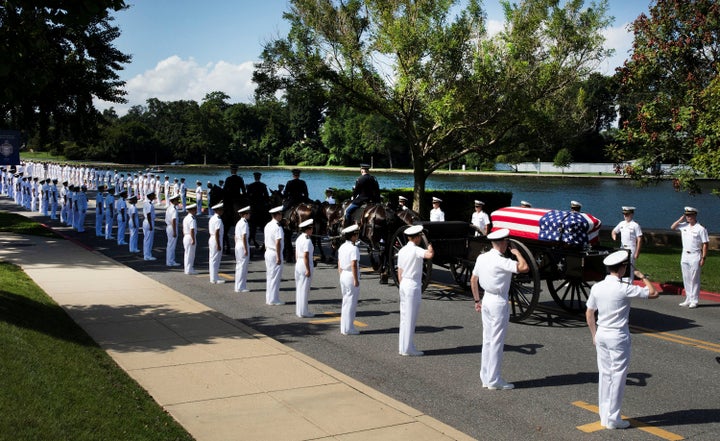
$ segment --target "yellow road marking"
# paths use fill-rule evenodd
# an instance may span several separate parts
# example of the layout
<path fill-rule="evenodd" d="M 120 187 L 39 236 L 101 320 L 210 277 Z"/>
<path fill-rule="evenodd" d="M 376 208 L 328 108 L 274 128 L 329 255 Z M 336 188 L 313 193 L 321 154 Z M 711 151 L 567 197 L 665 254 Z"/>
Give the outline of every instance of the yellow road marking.
<path fill-rule="evenodd" d="M 314 324 L 335 323 L 339 323 L 341 319 L 340 314 L 333 312 L 323 312 L 322 314 L 327 316 L 330 318 L 322 319 L 318 319 L 309 321 L 309 323 Z M 367 327 L 368 325 L 362 322 L 355 320 L 353 325 L 360 327 Z"/>
<path fill-rule="evenodd" d="M 720 353 L 720 344 L 704 341 L 662 331 L 653 330 L 653 329 L 636 326 L 630 326 L 631 329 L 637 332 L 643 333 L 656 338 L 663 340 L 703 349 L 714 352 Z"/>
<path fill-rule="evenodd" d="M 621 418 L 630 422 L 631 426 L 666 440 L 673 441 L 677 441 L 685 439 L 684 437 L 668 431 L 650 425 L 641 421 L 621 416 Z M 599 422 L 595 422 L 575 427 L 586 433 L 590 433 L 604 429 Z M 599 413 L 599 407 L 582 401 L 576 401 L 571 404 L 594 413 Z"/>

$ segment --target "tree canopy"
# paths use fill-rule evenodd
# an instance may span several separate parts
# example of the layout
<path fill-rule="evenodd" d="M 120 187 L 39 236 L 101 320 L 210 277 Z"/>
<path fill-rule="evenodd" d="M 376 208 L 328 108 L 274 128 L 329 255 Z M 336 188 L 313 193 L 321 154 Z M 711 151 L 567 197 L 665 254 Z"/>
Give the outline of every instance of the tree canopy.
<path fill-rule="evenodd" d="M 485 28 L 485 15 L 478 0 L 462 2 L 451 0 L 292 0 L 286 18 L 292 24 L 288 36 L 267 45 L 256 76 L 273 92 L 296 84 L 319 84 L 326 90 L 327 104 L 343 103 L 359 110 L 382 117 L 398 130 L 401 139 L 411 158 L 415 181 L 414 209 L 422 209 L 426 178 L 437 169 L 470 153 L 493 157 L 514 147 L 502 141 L 517 130 L 532 135 L 548 129 L 548 125 L 568 117 L 557 100 L 572 98 L 566 91 L 588 75 L 607 55 L 600 32 L 609 22 L 604 1 L 585 7 L 583 0 L 570 0 L 561 4 L 556 0 L 525 0 L 518 5 L 503 1 L 506 22 L 504 30 L 495 36 L 488 35 Z"/>
<path fill-rule="evenodd" d="M 720 177 L 720 158 L 717 120 L 720 114 L 717 102 L 719 85 L 717 78 L 720 58 L 720 6 L 715 0 L 658 0 L 650 7 L 649 15 L 641 14 L 632 25 L 634 39 L 632 56 L 619 71 L 621 116 L 620 145 L 611 151 L 618 161 L 637 160 L 637 165 L 633 169 L 637 178 L 663 177 L 663 172 L 659 167 L 660 163 L 681 164 L 675 171 L 679 185 L 692 192 L 699 190 L 694 180 L 696 170 L 714 178 Z"/>
<path fill-rule="evenodd" d="M 27 132 L 38 132 L 41 146 L 50 140 L 49 127 L 54 126 L 56 139 L 79 138 L 97 129 L 100 114 L 93 108 L 93 96 L 111 102 L 123 102 L 125 93 L 117 72 L 131 58 L 112 47 L 112 41 L 119 36 L 119 29 L 112 26 L 109 11 L 117 11 L 126 7 L 124 0 L 65 1 L 7 0 L 0 9 L 0 47 L 4 56 L 0 67 L 0 123 Z"/>

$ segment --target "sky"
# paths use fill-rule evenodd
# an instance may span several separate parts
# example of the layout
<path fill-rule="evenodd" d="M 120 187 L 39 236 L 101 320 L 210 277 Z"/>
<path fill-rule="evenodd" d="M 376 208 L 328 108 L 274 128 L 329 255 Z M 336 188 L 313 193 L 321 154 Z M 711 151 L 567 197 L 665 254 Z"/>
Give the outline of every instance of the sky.
<path fill-rule="evenodd" d="M 120 28 L 121 36 L 113 42 L 117 49 L 132 56 L 132 60 L 119 74 L 125 85 L 127 104 L 96 102 L 96 106 L 102 110 L 112 106 L 122 116 L 133 105 L 145 105 L 148 98 L 156 98 L 162 101 L 187 100 L 201 101 L 208 92 L 221 91 L 231 97 L 229 102 L 252 102 L 255 87 L 252 81 L 253 64 L 259 61 L 263 46 L 270 41 L 287 35 L 290 26 L 282 17 L 288 6 L 288 0 L 126 0 L 131 8 L 114 14 L 114 24 Z M 609 15 L 615 18 L 613 24 L 605 30 L 606 47 L 615 49 L 615 55 L 599 68 L 600 72 L 610 74 L 625 61 L 632 46 L 632 35 L 626 28 L 640 14 L 648 11 L 650 0 L 608 0 Z M 484 0 L 483 4 L 487 14 L 489 31 L 502 29 L 503 19 L 499 0 Z"/>

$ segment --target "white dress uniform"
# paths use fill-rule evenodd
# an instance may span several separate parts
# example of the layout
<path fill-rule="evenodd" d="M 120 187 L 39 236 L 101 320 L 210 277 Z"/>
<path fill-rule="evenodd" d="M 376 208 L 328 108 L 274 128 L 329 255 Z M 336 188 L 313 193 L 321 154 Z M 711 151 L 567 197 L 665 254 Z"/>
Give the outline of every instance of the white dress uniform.
<path fill-rule="evenodd" d="M 50 187 L 47 182 L 43 182 L 41 189 L 41 205 L 40 210 L 44 216 L 49 216 L 50 200 Z"/>
<path fill-rule="evenodd" d="M 175 254 L 177 243 L 177 237 L 179 232 L 178 223 L 178 212 L 175 205 L 171 203 L 167 208 L 165 216 L 167 241 L 166 250 L 166 266 L 180 266 L 175 260 Z"/>
<path fill-rule="evenodd" d="M 63 184 L 59 192 L 60 214 L 60 222 L 66 225 L 68 216 L 68 207 L 67 194 L 68 190 L 67 186 Z"/>
<path fill-rule="evenodd" d="M 77 192 L 76 197 L 76 201 L 75 205 L 76 207 L 75 228 L 78 232 L 84 232 L 84 224 L 88 207 L 87 196 L 85 192 L 81 190 Z"/>
<path fill-rule="evenodd" d="M 105 235 L 105 239 L 113 239 L 112 232 L 114 221 L 114 204 L 115 202 L 113 194 L 108 192 L 105 196 L 104 203 L 104 207 Z"/>
<path fill-rule="evenodd" d="M 485 253 L 478 255 L 472 274 L 478 277 L 479 284 L 485 291 L 482 301 L 482 313 L 483 337 L 480 376 L 483 386 L 497 386 L 505 383 L 501 376 L 501 367 L 503 355 L 504 341 L 509 320 L 509 307 L 508 294 L 513 274 L 518 272 L 516 261 L 505 257 L 497 250 L 493 248 Z"/>
<path fill-rule="evenodd" d="M 143 232 L 144 236 L 143 245 L 143 254 L 145 260 L 156 260 L 156 258 L 152 256 L 152 250 L 154 241 L 155 227 L 155 208 L 152 200 L 147 200 L 143 207 L 143 214 L 144 218 L 143 223 Z"/>
<path fill-rule="evenodd" d="M 271 305 L 279 305 L 283 303 L 280 301 L 279 292 L 283 265 L 282 259 L 284 248 L 284 232 L 277 220 L 271 219 L 266 225 L 264 229 L 265 260 L 267 281 L 266 286 L 266 304 Z M 277 241 L 279 238 L 280 250 L 276 250 Z M 278 254 L 281 258 L 279 264 L 277 261 Z"/>
<path fill-rule="evenodd" d="M 208 228 L 210 236 L 208 241 L 209 247 L 209 274 L 211 283 L 224 283 L 224 280 L 219 278 L 219 271 L 222 255 L 223 246 L 224 226 L 221 217 L 216 214 L 209 220 Z M 219 236 L 219 248 L 216 238 L 216 232 Z"/>
<path fill-rule="evenodd" d="M 438 222 L 445 221 L 445 215 L 441 208 L 437 207 L 439 208 L 434 208 L 430 210 L 430 216 L 429 220 L 431 221 Z"/>
<path fill-rule="evenodd" d="M 634 269 L 635 255 L 637 247 L 637 239 L 643 235 L 641 228 L 638 223 L 633 220 L 630 221 L 622 220 L 618 224 L 612 231 L 616 234 L 620 234 L 620 239 L 622 248 L 630 250 L 631 265 Z"/>
<path fill-rule="evenodd" d="M 96 195 L 95 218 L 95 231 L 97 237 L 103 237 L 104 211 L 104 197 L 102 192 L 98 191 Z"/>
<path fill-rule="evenodd" d="M 183 235 L 184 257 L 184 273 L 189 275 L 196 274 L 194 267 L 194 263 L 197 243 L 197 222 L 194 215 L 188 213 L 183 220 Z M 195 233 L 195 243 L 193 243 L 191 233 L 193 229 Z"/>
<path fill-rule="evenodd" d="M 139 252 L 138 245 L 139 230 L 140 226 L 138 213 L 136 204 L 131 202 L 127 204 L 127 211 L 129 234 L 129 239 L 128 244 L 130 253 L 135 253 Z"/>
<path fill-rule="evenodd" d="M 187 206 L 187 187 L 184 181 L 180 183 L 179 191 L 181 198 L 181 204 L 180 202 L 181 207 L 180 211 L 185 211 L 185 207 Z"/>
<path fill-rule="evenodd" d="M 359 286 L 354 286 L 354 278 L 352 270 L 353 264 L 356 268 L 359 280 L 360 275 L 359 265 L 360 257 L 360 252 L 357 246 L 351 240 L 346 240 L 338 250 L 338 267 L 340 271 L 340 275 L 339 279 L 342 296 L 342 302 L 340 330 L 342 334 L 356 334 L 359 332 L 354 328 L 354 323 L 359 295 Z"/>
<path fill-rule="evenodd" d="M 234 292 L 248 292 L 247 280 L 250 251 L 248 247 L 249 227 L 247 219 L 241 217 L 236 224 L 234 233 L 236 266 L 235 269 L 235 279 Z"/>
<path fill-rule="evenodd" d="M 414 335 L 416 322 L 422 297 L 422 288 L 423 258 L 426 250 L 416 245 L 411 241 L 404 245 L 398 253 L 397 269 L 402 271 L 402 279 L 399 286 L 400 306 L 399 347 L 399 354 L 404 355 L 419 353 L 414 344 Z"/>
<path fill-rule="evenodd" d="M 471 217 L 471 224 L 477 227 L 482 231 L 486 231 L 487 226 L 490 224 L 490 220 L 488 216 L 485 212 L 481 210 L 480 212 L 474 211 Z M 476 232 L 476 237 L 480 234 Z"/>
<path fill-rule="evenodd" d="M 117 235 L 117 245 L 126 245 L 125 237 L 127 226 L 127 204 L 125 199 L 121 197 L 117 202 L 116 208 L 117 214 L 117 222 L 118 226 Z"/>
<path fill-rule="evenodd" d="M 682 248 L 681 266 L 684 286 L 686 294 L 686 303 L 694 307 L 699 301 L 701 270 L 700 262 L 702 255 L 703 244 L 709 242 L 708 230 L 697 221 L 694 226 L 684 221 L 676 228 L 681 232 Z"/>
<path fill-rule="evenodd" d="M 586 304 L 587 308 L 598 311 L 597 329 L 595 337 L 595 342 L 599 375 L 598 392 L 599 396 L 599 412 L 602 426 L 612 424 L 617 426 L 621 419 L 620 413 L 631 352 L 631 340 L 628 323 L 631 298 L 648 298 L 648 289 L 623 282 L 614 275 L 607 275 L 604 280 L 593 285 Z"/>
<path fill-rule="evenodd" d="M 313 272 L 313 260 L 314 246 L 310 238 L 307 234 L 303 233 L 298 236 L 295 246 L 296 261 L 294 274 L 296 287 L 296 317 L 311 317 L 315 314 L 310 313 L 308 306 L 308 301 Z M 308 253 L 309 259 L 309 269 L 310 275 L 306 277 L 305 253 Z"/>
<path fill-rule="evenodd" d="M 197 210 L 198 215 L 202 215 L 203 197 L 203 188 L 201 184 L 198 184 L 195 191 Z"/>

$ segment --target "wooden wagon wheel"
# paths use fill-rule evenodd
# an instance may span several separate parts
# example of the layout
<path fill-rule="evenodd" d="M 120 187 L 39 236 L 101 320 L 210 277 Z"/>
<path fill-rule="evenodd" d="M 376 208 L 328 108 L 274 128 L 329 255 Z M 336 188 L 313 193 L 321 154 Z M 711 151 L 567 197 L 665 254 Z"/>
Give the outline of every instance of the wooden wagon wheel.
<path fill-rule="evenodd" d="M 458 286 L 466 290 L 468 289 L 470 280 L 476 259 L 478 255 L 487 251 L 493 247 L 485 238 L 480 229 L 469 223 L 468 228 L 471 236 L 468 240 L 468 255 L 448 263 L 449 270 Z M 474 242 L 479 245 L 470 250 L 470 246 Z M 479 232 L 479 236 L 475 237 L 475 232 Z"/>
<path fill-rule="evenodd" d="M 510 240 L 511 245 L 518 250 L 526 261 L 530 268 L 528 273 L 513 275 L 509 293 L 510 309 L 510 321 L 516 322 L 520 322 L 530 316 L 537 305 L 541 290 L 540 285 L 541 281 L 540 274 L 537 263 L 529 249 L 521 242 L 512 238 Z"/>
<path fill-rule="evenodd" d="M 554 279 L 548 278 L 546 281 L 549 291 L 555 302 L 562 308 L 567 311 L 577 313 L 585 310 L 585 303 L 590 294 L 591 285 L 580 277 L 567 277 L 563 279 Z"/>
<path fill-rule="evenodd" d="M 397 274 L 397 257 L 400 250 L 408 241 L 404 231 L 413 225 L 404 225 L 397 229 L 391 238 L 388 250 L 388 261 L 391 275 L 397 287 L 399 286 L 399 282 Z M 422 292 L 426 289 L 431 279 L 432 267 L 432 259 L 426 259 L 423 263 Z M 420 246 L 427 249 L 428 241 L 424 233 L 421 233 L 421 239 Z"/>

